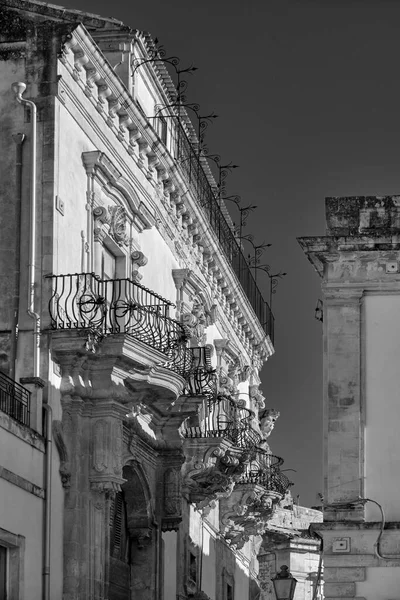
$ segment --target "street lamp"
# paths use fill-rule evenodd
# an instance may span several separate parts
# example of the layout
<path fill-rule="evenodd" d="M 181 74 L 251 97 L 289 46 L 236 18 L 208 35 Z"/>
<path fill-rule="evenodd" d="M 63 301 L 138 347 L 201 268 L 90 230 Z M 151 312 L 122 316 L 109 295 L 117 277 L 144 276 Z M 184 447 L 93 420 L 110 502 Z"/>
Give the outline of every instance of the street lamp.
<path fill-rule="evenodd" d="M 288 566 L 282 565 L 280 571 L 272 580 L 276 597 L 276 600 L 293 600 L 295 590 L 297 581 L 288 570 Z"/>

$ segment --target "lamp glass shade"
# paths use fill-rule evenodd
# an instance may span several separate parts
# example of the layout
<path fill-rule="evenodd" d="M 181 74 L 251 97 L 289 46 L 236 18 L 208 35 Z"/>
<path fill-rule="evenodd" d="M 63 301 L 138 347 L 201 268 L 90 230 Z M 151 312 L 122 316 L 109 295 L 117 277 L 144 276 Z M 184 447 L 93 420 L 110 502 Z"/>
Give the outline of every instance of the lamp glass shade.
<path fill-rule="evenodd" d="M 272 580 L 277 600 L 293 600 L 295 589 L 297 582 L 295 578 L 290 577 L 286 578 L 281 579 L 277 578 Z"/>

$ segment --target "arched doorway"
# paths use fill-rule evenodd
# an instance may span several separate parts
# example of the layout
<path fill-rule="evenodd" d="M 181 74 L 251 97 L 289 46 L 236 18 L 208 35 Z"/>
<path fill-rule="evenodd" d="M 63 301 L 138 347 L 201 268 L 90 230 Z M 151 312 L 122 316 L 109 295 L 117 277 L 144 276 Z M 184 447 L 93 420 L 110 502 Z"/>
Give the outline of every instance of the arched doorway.
<path fill-rule="evenodd" d="M 123 491 L 119 491 L 115 496 L 110 505 L 110 552 L 109 575 L 109 600 L 128 600 L 130 597 L 130 573 L 131 569 L 129 532 L 127 526 L 127 517 L 125 495 Z"/>
<path fill-rule="evenodd" d="M 126 465 L 123 470 L 123 478 L 126 480 L 112 502 L 110 509 L 110 557 L 109 580 L 109 600 L 127 600 L 131 598 L 138 600 L 154 600 L 155 594 L 157 563 L 157 557 L 155 539 L 155 531 L 153 531 L 152 504 L 147 483 L 138 465 Z"/>

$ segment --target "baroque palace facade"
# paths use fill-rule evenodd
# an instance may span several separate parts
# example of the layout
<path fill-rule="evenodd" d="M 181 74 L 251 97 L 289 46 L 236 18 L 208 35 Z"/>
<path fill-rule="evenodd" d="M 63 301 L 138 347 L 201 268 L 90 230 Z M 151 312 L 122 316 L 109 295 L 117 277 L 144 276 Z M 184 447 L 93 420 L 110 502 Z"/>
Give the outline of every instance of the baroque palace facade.
<path fill-rule="evenodd" d="M 318 555 L 318 541 L 302 536 L 310 521 L 319 520 L 319 512 L 293 507 L 287 492 L 290 482 L 281 470 L 282 460 L 272 454 L 267 441 L 279 414 L 268 407 L 259 388 L 261 366 L 273 353 L 273 316 L 256 285 L 201 147 L 201 127 L 197 133 L 180 102 L 180 89 L 170 77 L 155 41 L 147 34 L 132 30 L 118 21 L 35 1 L 1 0 L 0 45 L 1 201 L 0 405 L 0 596 L 13 600 L 188 599 L 237 600 L 273 598 L 269 579 L 279 568 L 263 535 L 274 514 L 285 516 L 272 529 L 289 548 L 294 531 L 314 560 Z M 310 598 L 312 583 L 298 566 L 300 598 Z M 264 557 L 264 585 L 260 588 L 258 553 Z"/>

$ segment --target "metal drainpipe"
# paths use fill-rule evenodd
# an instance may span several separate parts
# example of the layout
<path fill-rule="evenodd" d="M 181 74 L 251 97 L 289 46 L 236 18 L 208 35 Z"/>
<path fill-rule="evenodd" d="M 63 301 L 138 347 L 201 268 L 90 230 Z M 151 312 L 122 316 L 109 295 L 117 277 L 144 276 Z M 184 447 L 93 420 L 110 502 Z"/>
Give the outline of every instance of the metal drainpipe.
<path fill-rule="evenodd" d="M 50 600 L 50 561 L 51 539 L 51 485 L 52 463 L 52 410 L 50 405 L 46 403 L 42 405 L 46 412 L 46 479 L 45 510 L 44 539 L 43 575 L 43 600 Z"/>
<path fill-rule="evenodd" d="M 37 115 L 37 108 L 34 102 L 24 99 L 22 95 L 26 89 L 26 84 L 22 82 L 15 82 L 11 87 L 19 103 L 30 107 L 31 113 L 31 170 L 30 193 L 30 238 L 29 261 L 28 314 L 34 321 L 33 371 L 33 377 L 40 378 L 40 316 L 35 310 L 35 293 L 36 237 L 36 153 L 37 137 L 36 133 Z M 51 521 L 51 477 L 52 455 L 52 408 L 47 404 L 42 404 L 47 413 L 46 424 L 46 475 L 45 504 L 44 509 L 45 513 L 44 526 L 43 587 L 43 600 L 50 600 L 50 565 Z"/>
<path fill-rule="evenodd" d="M 33 372 L 33 377 L 40 377 L 40 355 L 39 351 L 40 345 L 40 318 L 39 314 L 35 312 L 35 274 L 36 252 L 36 152 L 36 133 L 37 111 L 35 103 L 29 100 L 22 98 L 22 94 L 26 89 L 26 84 L 21 82 L 12 83 L 12 89 L 16 95 L 17 101 L 21 104 L 29 106 L 31 110 L 31 131 L 32 135 L 31 146 L 31 171 L 30 194 L 30 237 L 29 260 L 28 308 L 27 312 L 34 322 Z"/>
<path fill-rule="evenodd" d="M 22 179 L 22 146 L 25 139 L 25 135 L 20 133 L 12 136 L 16 146 L 16 212 L 15 217 L 16 225 L 15 248 L 16 246 L 14 283 L 13 298 L 11 335 L 10 354 L 10 375 L 11 379 L 15 380 L 17 344 L 19 315 L 20 275 L 20 254 L 21 232 L 21 201 Z"/>

